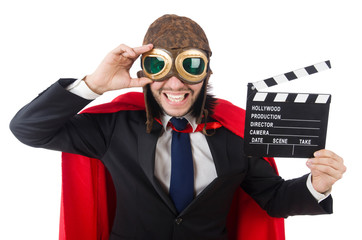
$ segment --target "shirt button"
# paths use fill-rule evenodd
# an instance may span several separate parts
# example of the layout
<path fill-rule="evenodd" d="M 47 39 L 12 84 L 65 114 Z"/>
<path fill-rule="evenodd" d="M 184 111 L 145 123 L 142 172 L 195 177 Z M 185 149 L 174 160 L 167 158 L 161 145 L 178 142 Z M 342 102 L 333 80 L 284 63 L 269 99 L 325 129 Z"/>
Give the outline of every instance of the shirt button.
<path fill-rule="evenodd" d="M 180 223 L 184 220 L 181 218 L 176 218 L 175 220 L 176 224 L 179 224 L 177 225 L 182 224 Z"/>

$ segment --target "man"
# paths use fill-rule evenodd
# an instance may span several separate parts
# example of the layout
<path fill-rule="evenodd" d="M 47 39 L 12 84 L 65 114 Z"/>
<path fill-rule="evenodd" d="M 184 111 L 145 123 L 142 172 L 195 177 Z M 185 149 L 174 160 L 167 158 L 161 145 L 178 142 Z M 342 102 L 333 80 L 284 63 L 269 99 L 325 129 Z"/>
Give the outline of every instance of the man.
<path fill-rule="evenodd" d="M 243 151 L 243 138 L 228 124 L 243 121 L 239 119 L 228 119 L 224 122 L 220 116 L 220 102 L 207 94 L 208 80 L 211 74 L 210 63 L 211 50 L 205 34 L 199 25 L 190 19 L 173 15 L 165 15 L 152 23 L 145 36 L 144 45 L 132 48 L 122 44 L 108 54 L 95 71 L 82 80 L 61 79 L 18 112 L 11 123 L 11 129 L 18 139 L 28 145 L 79 154 L 101 160 L 111 174 L 117 195 L 117 205 L 110 239 L 227 239 L 226 220 L 235 191 L 240 186 L 272 217 L 285 217 L 301 214 L 323 214 L 332 212 L 332 199 L 329 194 L 333 184 L 340 179 L 345 171 L 342 158 L 328 150 L 321 150 L 315 153 L 315 157 L 306 162 L 312 173 L 293 180 L 285 181 L 277 175 L 275 170 L 265 159 L 245 157 Z M 144 87 L 145 108 L 125 108 L 99 113 L 76 114 L 96 97 L 108 91 L 131 87 Z M 135 60 L 142 54 L 142 71 L 137 78 L 131 78 L 129 71 Z M 127 105 L 140 100 L 135 94 L 133 99 L 127 99 Z M 187 134 L 177 125 L 186 124 Z"/>

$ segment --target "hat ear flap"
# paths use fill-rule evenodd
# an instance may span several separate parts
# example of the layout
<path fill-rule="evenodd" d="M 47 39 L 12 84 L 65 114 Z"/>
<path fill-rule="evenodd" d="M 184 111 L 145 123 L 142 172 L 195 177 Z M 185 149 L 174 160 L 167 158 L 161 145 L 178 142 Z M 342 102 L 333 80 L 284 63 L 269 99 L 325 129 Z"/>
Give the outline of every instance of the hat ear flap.
<path fill-rule="evenodd" d="M 207 96 L 208 81 L 210 77 L 211 73 L 209 70 L 203 82 L 202 90 L 199 97 L 200 99 L 198 105 L 196 102 L 194 105 L 192 114 L 196 117 L 196 123 L 199 124 L 201 123 L 204 116 L 204 113 Z"/>
<path fill-rule="evenodd" d="M 154 98 L 150 88 L 150 86 L 148 83 L 147 85 L 143 87 L 144 99 L 145 103 L 146 117 L 146 124 L 147 130 L 146 128 L 147 133 L 150 133 L 152 131 L 154 120 L 154 118 L 159 119 L 160 119 L 163 112 L 161 108 Z"/>
<path fill-rule="evenodd" d="M 151 132 L 153 124 L 153 117 L 151 113 L 150 114 L 150 109 L 151 107 L 149 103 L 150 101 L 148 99 L 149 93 L 148 88 L 150 87 L 145 86 L 144 88 L 143 86 L 144 99 L 145 103 L 146 117 L 146 132 L 149 133 Z"/>

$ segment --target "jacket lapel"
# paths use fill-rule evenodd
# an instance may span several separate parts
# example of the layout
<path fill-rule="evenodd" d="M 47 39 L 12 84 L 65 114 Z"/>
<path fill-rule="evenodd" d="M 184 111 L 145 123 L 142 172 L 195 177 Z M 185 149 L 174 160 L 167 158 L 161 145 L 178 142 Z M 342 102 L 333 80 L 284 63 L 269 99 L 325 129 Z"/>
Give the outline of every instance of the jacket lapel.
<path fill-rule="evenodd" d="M 224 128 L 218 128 L 213 136 L 206 136 L 207 141 L 213 158 L 217 174 L 217 178 L 212 181 L 200 194 L 196 196 L 194 200 L 186 207 L 182 213 L 184 213 L 195 207 L 199 204 L 199 201 L 203 201 L 203 199 L 215 190 L 215 189 L 221 182 L 225 180 L 224 176 L 228 174 L 228 169 L 229 164 L 227 152 L 227 133 Z"/>
<path fill-rule="evenodd" d="M 144 127 L 139 128 L 138 137 L 138 150 L 139 162 L 144 172 L 156 191 L 163 200 L 175 215 L 177 211 L 171 199 L 162 187 L 158 180 L 154 177 L 155 159 L 155 153 L 157 141 L 160 135 L 162 130 L 162 126 L 155 122 L 153 129 L 151 133 L 147 133 Z"/>
<path fill-rule="evenodd" d="M 217 129 L 214 135 L 210 136 L 206 136 L 207 141 L 213 158 L 218 178 L 219 178 L 224 175 L 227 174 L 228 166 L 227 142 L 227 133 L 224 127 Z"/>

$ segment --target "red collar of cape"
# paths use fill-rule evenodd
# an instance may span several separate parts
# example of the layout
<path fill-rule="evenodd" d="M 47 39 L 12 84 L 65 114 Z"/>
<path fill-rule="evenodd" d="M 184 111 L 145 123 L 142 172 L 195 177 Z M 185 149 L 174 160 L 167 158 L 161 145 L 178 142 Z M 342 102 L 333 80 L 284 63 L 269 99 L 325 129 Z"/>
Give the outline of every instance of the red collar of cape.
<path fill-rule="evenodd" d="M 110 231 L 113 223 L 115 204 L 115 192 L 112 180 L 108 172 L 99 160 L 69 153 L 62 153 L 62 189 L 60 223 L 59 240 L 77 240 L 81 239 L 94 240 L 108 240 Z M 235 193 L 228 219 L 227 227 L 230 240 L 285 240 L 284 219 L 270 217 L 266 212 L 259 207 L 253 199 L 240 188 Z M 222 99 L 218 99 L 214 110 L 214 114 L 211 117 L 238 136 L 243 137 L 244 133 L 244 125 L 245 111 Z M 125 110 L 145 110 L 144 97 L 142 93 L 135 92 L 131 92 L 119 96 L 111 102 L 88 108 L 81 113 L 110 113 Z M 277 172 L 276 165 L 273 158 L 265 158 L 275 170 Z"/>

